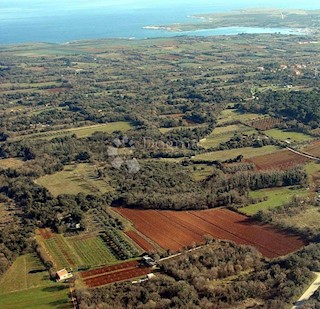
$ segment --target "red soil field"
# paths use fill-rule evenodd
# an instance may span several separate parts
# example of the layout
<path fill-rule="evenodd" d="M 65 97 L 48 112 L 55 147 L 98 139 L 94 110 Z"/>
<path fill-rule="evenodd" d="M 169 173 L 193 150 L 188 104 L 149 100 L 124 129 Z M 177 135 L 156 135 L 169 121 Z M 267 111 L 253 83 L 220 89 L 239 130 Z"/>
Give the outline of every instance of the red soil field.
<path fill-rule="evenodd" d="M 201 211 L 178 211 L 136 210 L 123 208 L 119 208 L 115 210 L 128 219 L 133 222 L 137 230 L 151 239 L 165 249 L 169 249 L 177 251 L 193 243 L 204 243 L 204 235 L 210 235 L 216 239 L 229 240 L 239 244 L 251 245 L 257 248 L 265 257 L 272 258 L 288 254 L 297 250 L 307 243 L 297 236 L 286 234 L 268 225 L 259 225 L 247 217 L 225 209 L 216 209 Z"/>
<path fill-rule="evenodd" d="M 245 161 L 250 163 L 254 163 L 258 170 L 283 169 L 283 170 L 307 163 L 312 161 L 312 160 L 287 150 L 276 152 L 271 154 L 258 156 L 247 159 Z"/>
<path fill-rule="evenodd" d="M 82 278 L 86 278 L 103 274 L 112 272 L 126 269 L 130 268 L 134 268 L 138 266 L 139 264 L 139 262 L 135 260 L 134 261 L 126 262 L 110 266 L 107 266 L 92 270 L 86 271 L 81 272 L 80 275 Z"/>
<path fill-rule="evenodd" d="M 111 283 L 128 280 L 131 280 L 138 277 L 146 275 L 150 273 L 150 268 L 149 268 L 144 267 L 140 268 L 136 267 L 138 268 L 127 269 L 116 272 L 109 273 L 99 276 L 83 280 L 88 287 L 95 287 L 105 285 Z"/>
<path fill-rule="evenodd" d="M 98 269 L 81 272 L 80 275 L 84 282 L 88 287 L 95 287 L 121 281 L 130 280 L 138 277 L 147 275 L 151 272 L 151 268 L 141 266 L 138 261 L 129 261 L 131 262 L 126 262 L 115 265 L 104 267 Z"/>
<path fill-rule="evenodd" d="M 134 231 L 129 231 L 125 233 L 128 236 L 143 249 L 146 251 L 150 252 L 154 251 L 154 247 L 145 239 L 139 235 L 139 234 Z"/>
<path fill-rule="evenodd" d="M 42 238 L 45 239 L 50 239 L 52 236 L 51 232 L 47 229 L 39 229 L 39 232 Z"/>

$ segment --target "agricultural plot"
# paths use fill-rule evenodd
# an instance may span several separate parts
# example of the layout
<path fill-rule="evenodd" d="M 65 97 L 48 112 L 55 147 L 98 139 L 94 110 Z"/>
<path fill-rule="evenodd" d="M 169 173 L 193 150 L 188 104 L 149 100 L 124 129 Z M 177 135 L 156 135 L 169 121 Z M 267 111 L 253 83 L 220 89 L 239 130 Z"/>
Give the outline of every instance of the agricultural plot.
<path fill-rule="evenodd" d="M 60 234 L 51 233 L 49 230 L 45 229 L 38 230 L 37 241 L 42 250 L 53 263 L 55 268 L 58 269 L 64 268 L 73 269 L 84 267 L 95 267 L 103 265 L 109 265 L 115 263 L 119 260 L 124 260 L 138 256 L 142 250 L 139 251 L 131 240 L 121 231 L 111 227 L 105 229 L 102 234 L 98 235 L 88 234 L 83 234 L 78 236 L 66 237 Z"/>
<path fill-rule="evenodd" d="M 81 192 L 88 194 L 99 193 L 97 194 L 103 193 L 102 194 L 113 190 L 109 183 L 108 179 L 102 179 L 97 177 L 95 170 L 96 169 L 94 165 L 84 163 L 82 164 L 68 165 L 64 167 L 63 171 L 55 173 L 51 175 L 46 175 L 37 179 L 36 183 L 45 187 L 55 196 L 57 196 L 60 194 L 77 194 Z"/>
<path fill-rule="evenodd" d="M 36 133 L 28 135 L 20 136 L 15 139 L 22 139 L 20 138 L 27 139 L 51 139 L 59 137 L 62 137 L 74 134 L 79 138 L 82 138 L 90 136 L 95 132 L 102 132 L 111 133 L 116 131 L 120 131 L 125 132 L 134 128 L 129 122 L 114 122 L 110 123 L 75 128 L 58 130 L 40 133 Z"/>
<path fill-rule="evenodd" d="M 235 109 L 227 109 L 223 111 L 222 112 L 217 122 L 218 125 L 222 125 L 227 123 L 236 121 L 241 122 L 245 122 L 261 117 L 261 115 L 253 113 L 240 113 Z"/>
<path fill-rule="evenodd" d="M 59 234 L 52 234 L 52 237 L 43 240 L 40 244 L 44 244 L 45 250 L 52 259 L 52 261 L 57 269 L 66 268 L 75 268 L 81 266 L 85 264 L 82 260 L 77 254 L 75 250 L 68 242 L 66 238 Z"/>
<path fill-rule="evenodd" d="M 194 243 L 204 243 L 204 235 L 210 235 L 217 239 L 230 240 L 240 244 L 251 245 L 255 247 L 266 257 L 272 258 L 284 255 L 297 250 L 307 243 L 297 236 L 285 234 L 267 225 L 259 225 L 244 216 L 225 209 L 216 209 L 205 211 L 184 211 L 178 212 L 172 211 L 140 210 L 117 208 L 118 212 L 133 222 L 138 231 L 145 235 L 161 246 L 162 248 L 177 251 Z"/>
<path fill-rule="evenodd" d="M 307 142 L 312 140 L 314 138 L 311 136 L 303 133 L 297 132 L 288 131 L 277 129 L 272 129 L 264 132 L 267 136 L 283 141 L 287 141 L 291 143 Z"/>
<path fill-rule="evenodd" d="M 6 159 L 1 159 L 0 162 L 0 168 L 5 169 L 11 168 L 12 169 L 16 169 L 22 167 L 24 162 L 22 160 L 15 158 L 10 158 Z"/>
<path fill-rule="evenodd" d="M 103 265 L 110 264 L 117 262 L 117 258 L 111 253 L 103 241 L 99 236 L 92 236 L 88 237 L 84 236 L 76 236 L 68 238 L 68 241 L 72 246 L 85 265 L 92 267 Z"/>
<path fill-rule="evenodd" d="M 274 128 L 274 127 L 282 122 L 281 119 L 277 118 L 267 117 L 263 117 L 265 118 L 261 118 L 246 122 L 248 123 L 246 124 L 258 130 L 269 130 Z"/>
<path fill-rule="evenodd" d="M 246 126 L 241 124 L 236 124 L 238 125 L 231 125 L 223 127 L 218 127 L 213 130 L 211 134 L 204 138 L 205 139 L 200 140 L 199 145 L 205 148 L 217 147 L 222 143 L 224 143 L 231 139 L 235 134 L 243 133 L 248 134 L 254 134 L 256 131 Z"/>
<path fill-rule="evenodd" d="M 87 271 L 80 273 L 81 278 L 88 287 L 96 287 L 104 285 L 111 283 L 123 281 L 130 280 L 144 276 L 145 276 L 151 272 L 151 268 L 142 266 L 140 266 L 138 260 L 133 260 L 135 261 L 126 262 L 119 264 L 107 267 L 100 268 L 95 270 Z"/>
<path fill-rule="evenodd" d="M 143 237 L 136 232 L 131 230 L 132 231 L 127 231 L 126 234 L 129 237 L 144 250 L 150 252 L 155 250 L 154 246 L 148 241 Z"/>
<path fill-rule="evenodd" d="M 303 152 L 308 153 L 312 155 L 320 158 L 320 143 L 318 140 L 317 142 L 311 143 L 311 144 L 307 146 L 302 149 Z"/>
<path fill-rule="evenodd" d="M 192 158 L 192 160 L 197 161 L 197 160 L 202 161 L 208 161 L 208 162 L 217 160 L 224 161 L 226 160 L 235 158 L 240 155 L 243 155 L 245 159 L 261 155 L 265 155 L 279 151 L 279 148 L 275 146 L 266 146 L 262 147 L 256 147 L 258 148 L 250 147 L 238 148 L 234 149 L 219 151 L 204 153 L 196 156 Z"/>
<path fill-rule="evenodd" d="M 50 281 L 48 272 L 35 254 L 29 254 L 18 257 L 16 260 L 6 273 L 2 277 L 0 281 L 0 308 L 13 309 L 35 308 L 39 309 L 54 308 L 71 308 L 71 302 L 68 296 L 69 290 L 67 286 Z"/>
<path fill-rule="evenodd" d="M 282 169 L 283 170 L 287 169 L 310 162 L 312 160 L 305 157 L 295 153 L 288 150 L 284 150 L 266 155 L 254 156 L 246 160 L 246 161 L 254 164 L 257 168 L 259 170 Z"/>
<path fill-rule="evenodd" d="M 284 187 L 281 188 L 264 189 L 250 192 L 249 196 L 254 199 L 259 200 L 263 200 L 263 201 L 253 204 L 247 206 L 238 210 L 246 215 L 255 215 L 258 211 L 263 210 L 279 207 L 286 203 L 290 202 L 294 196 L 308 196 L 308 191 L 303 188 L 300 189 L 292 187 Z"/>

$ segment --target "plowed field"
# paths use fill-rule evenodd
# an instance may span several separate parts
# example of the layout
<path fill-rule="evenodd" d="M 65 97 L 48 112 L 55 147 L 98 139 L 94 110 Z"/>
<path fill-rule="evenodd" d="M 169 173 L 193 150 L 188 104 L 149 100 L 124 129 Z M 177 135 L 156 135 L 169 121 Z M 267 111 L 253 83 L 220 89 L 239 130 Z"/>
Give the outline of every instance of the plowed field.
<path fill-rule="evenodd" d="M 145 239 L 139 235 L 139 234 L 134 231 L 130 231 L 126 232 L 127 237 L 128 236 L 144 250 L 149 252 L 154 251 L 154 247 Z"/>
<path fill-rule="evenodd" d="M 298 165 L 304 164 L 312 160 L 292 152 L 288 150 L 284 150 L 266 155 L 257 156 L 246 160 L 246 162 L 253 163 L 257 168 L 259 170 L 282 169 L 283 170 L 291 168 Z"/>
<path fill-rule="evenodd" d="M 111 266 L 101 268 L 80 273 L 80 275 L 83 279 L 84 283 L 89 287 L 95 287 L 105 285 L 111 283 L 128 280 L 131 280 L 135 278 L 147 275 L 151 272 L 151 268 L 139 266 L 138 261 L 130 261 L 132 262 L 127 262 Z"/>
<path fill-rule="evenodd" d="M 202 211 L 182 211 L 178 212 L 172 211 L 142 210 L 137 210 L 122 208 L 116 210 L 122 215 L 134 223 L 137 230 L 151 239 L 165 249 L 169 249 L 177 251 L 193 243 L 204 243 L 204 235 L 210 235 L 216 239 L 231 240 L 238 244 L 243 244 L 255 246 L 265 257 L 272 258 L 284 255 L 297 250 L 307 243 L 305 241 L 296 236 L 283 233 L 268 225 L 260 225 L 254 222 L 247 217 L 225 209 L 217 209 Z"/>

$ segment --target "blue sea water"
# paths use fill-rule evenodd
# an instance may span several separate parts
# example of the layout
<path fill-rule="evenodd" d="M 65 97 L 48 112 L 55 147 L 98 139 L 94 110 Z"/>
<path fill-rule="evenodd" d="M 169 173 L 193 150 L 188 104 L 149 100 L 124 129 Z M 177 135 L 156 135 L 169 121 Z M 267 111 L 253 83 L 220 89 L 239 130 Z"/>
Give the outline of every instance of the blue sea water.
<path fill-rule="evenodd" d="M 225 28 L 202 31 L 180 33 L 143 29 L 143 27 L 153 25 L 165 25 L 175 23 L 191 22 L 190 15 L 200 13 L 222 12 L 246 8 L 261 8 L 320 9 L 320 0 L 294 0 L 257 0 L 253 1 L 243 0 L 193 0 L 189 1 L 177 0 L 85 0 L 0 0 L 0 44 L 5 44 L 29 42 L 44 42 L 61 43 L 75 40 L 95 38 L 138 38 L 172 36 L 185 34 L 190 35 L 220 35 L 227 34 L 273 32 L 290 33 L 290 29 L 229 28 Z"/>

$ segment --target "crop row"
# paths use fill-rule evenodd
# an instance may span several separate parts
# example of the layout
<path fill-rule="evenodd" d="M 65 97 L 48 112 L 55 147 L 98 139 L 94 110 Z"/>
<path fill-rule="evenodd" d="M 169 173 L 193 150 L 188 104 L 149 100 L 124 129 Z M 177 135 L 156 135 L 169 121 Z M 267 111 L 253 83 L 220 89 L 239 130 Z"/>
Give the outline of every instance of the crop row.
<path fill-rule="evenodd" d="M 139 253 L 136 248 L 127 241 L 120 233 L 120 232 L 113 228 L 111 228 L 106 230 L 104 234 L 100 234 L 102 238 L 110 249 L 112 253 L 120 259 L 123 260 L 131 258 L 137 256 Z"/>

